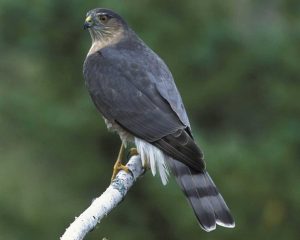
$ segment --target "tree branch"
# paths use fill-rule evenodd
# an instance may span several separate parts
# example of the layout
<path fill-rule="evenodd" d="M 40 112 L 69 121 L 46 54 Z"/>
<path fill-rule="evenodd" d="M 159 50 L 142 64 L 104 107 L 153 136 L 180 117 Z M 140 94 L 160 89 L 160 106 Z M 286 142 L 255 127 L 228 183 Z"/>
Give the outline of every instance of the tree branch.
<path fill-rule="evenodd" d="M 59 240 L 82 240 L 88 232 L 94 229 L 97 223 L 98 223 L 116 207 L 125 197 L 128 191 L 137 179 L 137 178 L 143 174 L 144 170 L 142 167 L 140 156 L 132 156 L 126 166 L 130 169 L 131 172 L 127 173 L 124 171 L 119 172 L 116 177 L 110 185 L 102 195 L 94 200 L 89 208 L 86 209 L 79 217 L 75 218 L 75 221 L 68 227 L 63 235 Z"/>

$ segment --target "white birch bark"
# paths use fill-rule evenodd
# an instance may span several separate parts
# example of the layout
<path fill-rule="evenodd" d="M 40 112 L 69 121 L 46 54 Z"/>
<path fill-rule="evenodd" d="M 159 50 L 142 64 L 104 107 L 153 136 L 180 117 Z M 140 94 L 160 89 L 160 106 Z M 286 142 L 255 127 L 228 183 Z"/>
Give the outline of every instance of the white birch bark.
<path fill-rule="evenodd" d="M 140 156 L 132 156 L 126 166 L 130 169 L 131 172 L 127 173 L 124 171 L 119 172 L 116 177 L 110 185 L 102 195 L 94 200 L 90 206 L 78 217 L 75 220 L 66 230 L 60 240 L 82 240 L 88 232 L 95 228 L 96 224 L 98 223 L 116 207 L 125 197 L 128 191 L 137 179 L 138 177 L 142 175 L 144 171 L 142 167 Z"/>

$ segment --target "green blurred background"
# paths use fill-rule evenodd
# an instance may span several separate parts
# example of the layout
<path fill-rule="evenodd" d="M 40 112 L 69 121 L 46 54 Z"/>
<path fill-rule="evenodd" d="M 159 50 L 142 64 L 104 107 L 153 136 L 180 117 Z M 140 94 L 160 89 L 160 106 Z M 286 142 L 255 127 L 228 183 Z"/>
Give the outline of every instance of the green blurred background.
<path fill-rule="evenodd" d="M 118 136 L 108 132 L 100 116 L 91 102 L 82 77 L 82 65 L 91 42 L 88 32 L 83 31 L 82 27 L 86 12 L 91 8 L 100 7 L 112 8 L 121 14 L 148 45 L 164 59 L 172 71 L 188 111 L 197 140 L 206 154 L 208 169 L 231 209 L 236 220 L 236 229 L 220 228 L 209 234 L 199 228 L 193 214 L 173 178 L 166 188 L 148 173 L 134 186 L 123 203 L 108 216 L 86 239 L 94 240 L 106 237 L 112 240 L 121 239 L 179 239 L 244 239 L 299 239 L 300 191 L 300 126 L 299 119 L 300 65 L 300 2 L 295 0 L 252 1 L 248 0 L 185 0 L 131 0 L 82 1 L 44 0 L 0 0 L 0 240 L 58 239 L 70 222 L 89 205 L 93 198 L 99 195 L 109 184 L 113 162 L 116 158 L 120 142 Z"/>

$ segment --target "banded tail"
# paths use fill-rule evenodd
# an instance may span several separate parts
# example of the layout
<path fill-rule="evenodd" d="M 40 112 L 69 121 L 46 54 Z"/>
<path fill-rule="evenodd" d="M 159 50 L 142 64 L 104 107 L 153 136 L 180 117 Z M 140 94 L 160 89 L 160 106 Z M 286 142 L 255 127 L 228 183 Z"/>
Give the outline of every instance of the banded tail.
<path fill-rule="evenodd" d="M 197 218 L 200 225 L 204 230 L 208 232 L 213 230 L 216 228 L 216 224 L 224 227 L 233 228 L 235 224 L 234 220 L 230 213 L 230 211 L 221 195 L 209 175 L 207 171 L 198 172 L 178 161 L 173 159 L 169 159 L 168 163 L 175 177 L 177 182 L 181 188 L 189 202 Z"/>

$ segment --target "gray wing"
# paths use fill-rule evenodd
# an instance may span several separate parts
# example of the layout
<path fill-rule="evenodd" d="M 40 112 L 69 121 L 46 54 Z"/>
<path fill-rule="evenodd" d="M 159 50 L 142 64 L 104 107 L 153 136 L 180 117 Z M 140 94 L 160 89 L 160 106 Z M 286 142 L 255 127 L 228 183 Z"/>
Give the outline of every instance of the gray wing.
<path fill-rule="evenodd" d="M 151 51 L 143 52 L 144 55 L 135 52 L 111 48 L 107 48 L 90 56 L 85 60 L 84 73 L 86 83 L 92 98 L 99 111 L 108 119 L 116 121 L 121 126 L 133 135 L 153 144 L 167 154 L 198 171 L 202 171 L 204 167 L 203 155 L 200 150 L 194 142 L 189 132 L 189 123 L 179 94 L 173 81 L 172 77 L 164 64 L 157 60 Z"/>

